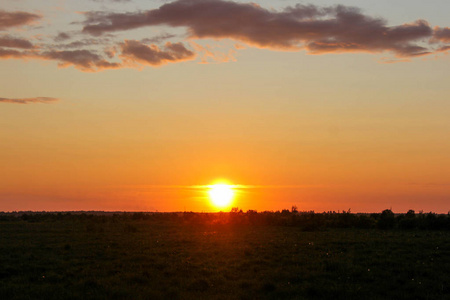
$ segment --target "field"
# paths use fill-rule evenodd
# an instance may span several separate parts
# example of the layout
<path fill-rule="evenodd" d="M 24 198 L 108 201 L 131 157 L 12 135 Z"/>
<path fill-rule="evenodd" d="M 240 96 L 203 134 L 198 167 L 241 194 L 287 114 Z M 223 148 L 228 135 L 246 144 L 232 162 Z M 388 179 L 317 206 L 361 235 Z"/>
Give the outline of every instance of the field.
<path fill-rule="evenodd" d="M 450 230 L 411 230 L 367 228 L 326 228 L 310 230 L 300 226 L 287 226 L 223 221 L 214 216 L 192 221 L 193 214 L 186 218 L 169 215 L 160 217 L 136 215 L 122 216 L 62 216 L 57 217 L 24 217 L 4 218 L 0 223 L 0 299 L 297 299 L 450 299 Z"/>

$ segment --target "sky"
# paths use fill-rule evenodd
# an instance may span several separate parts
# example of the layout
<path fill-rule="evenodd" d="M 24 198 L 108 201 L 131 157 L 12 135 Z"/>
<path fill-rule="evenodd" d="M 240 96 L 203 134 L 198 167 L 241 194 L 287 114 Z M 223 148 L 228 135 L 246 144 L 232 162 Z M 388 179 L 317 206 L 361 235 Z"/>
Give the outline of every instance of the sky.
<path fill-rule="evenodd" d="M 0 211 L 65 211 L 78 210 L 131 211 L 216 211 L 204 187 L 219 181 L 235 185 L 236 194 L 231 206 L 259 211 L 289 209 L 294 205 L 301 211 L 328 211 L 379 212 L 385 209 L 403 213 L 410 209 L 446 213 L 450 210 L 450 55 L 449 0 L 415 1 L 411 0 L 271 1 L 180 0 L 176 1 L 111 0 L 47 1 L 7 0 L 0 10 Z"/>

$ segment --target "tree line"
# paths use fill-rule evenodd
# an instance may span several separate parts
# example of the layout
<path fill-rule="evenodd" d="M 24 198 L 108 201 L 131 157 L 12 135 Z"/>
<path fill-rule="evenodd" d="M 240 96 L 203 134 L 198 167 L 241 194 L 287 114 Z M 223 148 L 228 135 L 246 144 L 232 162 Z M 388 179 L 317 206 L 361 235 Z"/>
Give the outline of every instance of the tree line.
<path fill-rule="evenodd" d="M 390 229 L 407 230 L 450 230 L 450 213 L 446 214 L 426 213 L 421 212 L 417 213 L 413 210 L 403 213 L 395 213 L 389 209 L 384 210 L 380 213 L 353 213 L 349 210 L 338 212 L 333 211 L 318 213 L 311 211 L 298 211 L 294 205 L 291 210 L 286 209 L 279 211 L 267 211 L 259 212 L 249 209 L 246 213 L 234 207 L 230 212 L 209 213 L 187 212 L 162 213 L 146 212 L 20 212 L 0 212 L 0 222 L 15 222 L 19 221 L 32 222 L 46 222 L 70 221 L 75 222 L 87 221 L 95 223 L 144 221 L 165 222 L 181 222 L 187 225 L 206 224 L 253 225 L 294 226 L 307 231 L 323 230 L 330 228 L 346 228 L 379 229 L 386 230 Z"/>

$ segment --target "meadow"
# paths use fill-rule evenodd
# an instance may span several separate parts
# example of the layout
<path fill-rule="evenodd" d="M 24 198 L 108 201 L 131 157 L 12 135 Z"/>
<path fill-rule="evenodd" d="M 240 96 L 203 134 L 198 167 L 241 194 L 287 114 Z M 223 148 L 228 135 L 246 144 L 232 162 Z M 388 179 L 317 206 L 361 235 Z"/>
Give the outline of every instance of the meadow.
<path fill-rule="evenodd" d="M 349 212 L 337 213 L 302 213 L 285 211 L 275 213 L 239 212 L 207 214 L 193 213 L 177 213 L 157 214 L 135 213 L 120 214 L 58 213 L 0 214 L 0 299 L 332 299 L 450 299 L 450 215 L 410 214 L 394 215 L 389 212 L 369 215 L 357 215 Z"/>

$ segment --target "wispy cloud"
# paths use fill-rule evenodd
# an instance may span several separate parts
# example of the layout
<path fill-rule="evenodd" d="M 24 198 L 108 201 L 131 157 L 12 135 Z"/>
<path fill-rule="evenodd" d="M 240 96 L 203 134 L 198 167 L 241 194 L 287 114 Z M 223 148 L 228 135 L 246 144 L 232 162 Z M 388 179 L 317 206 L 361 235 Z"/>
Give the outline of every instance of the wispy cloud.
<path fill-rule="evenodd" d="M 21 11 L 8 12 L 3 10 L 0 10 L 0 30 L 4 30 L 13 27 L 21 26 L 31 24 L 35 22 L 41 18 L 39 15 Z"/>
<path fill-rule="evenodd" d="M 236 61 L 235 55 L 236 51 L 234 48 L 228 50 L 228 53 L 215 49 L 216 47 L 209 45 L 203 46 L 199 44 L 192 41 L 190 43 L 193 48 L 201 55 L 201 63 L 204 64 L 210 63 L 210 61 L 217 63 L 222 63 L 232 61 Z"/>
<path fill-rule="evenodd" d="M 3 36 L 0 36 L 0 47 L 16 48 L 29 49 L 34 48 L 33 44 L 29 41 L 24 39 L 12 37 L 7 35 Z"/>
<path fill-rule="evenodd" d="M 104 59 L 99 55 L 91 51 L 86 50 L 60 51 L 52 50 L 54 51 L 47 51 L 40 54 L 39 57 L 43 59 L 54 60 L 58 61 L 59 67 L 66 67 L 72 65 L 79 69 L 83 71 L 96 71 L 106 69 L 110 69 L 119 68 L 121 64 L 113 62 L 109 62 Z"/>
<path fill-rule="evenodd" d="M 13 49 L 6 49 L 0 48 L 0 59 L 12 59 L 10 58 L 18 59 L 22 59 L 30 57 L 30 53 L 28 52 L 20 51 Z"/>
<path fill-rule="evenodd" d="M 450 28 L 448 27 L 443 28 L 437 27 L 434 30 L 434 38 L 439 41 L 447 43 L 450 43 Z"/>
<path fill-rule="evenodd" d="M 70 39 L 71 37 L 71 35 L 65 32 L 61 32 L 53 39 L 58 42 Z"/>
<path fill-rule="evenodd" d="M 189 60 L 193 59 L 195 57 L 195 53 L 185 48 L 185 46 L 181 43 L 173 43 L 167 42 L 162 49 L 155 45 L 149 46 L 135 40 L 126 40 L 120 45 L 121 49 L 121 56 L 125 61 L 132 62 L 139 62 L 147 65 L 158 66 L 164 64 Z"/>
<path fill-rule="evenodd" d="M 357 8 L 340 5 L 326 7 L 298 4 L 278 11 L 265 8 L 253 3 L 244 3 L 222 0 L 176 0 L 151 10 L 122 13 L 113 13 L 93 11 L 82 13 L 85 19 L 80 30 L 60 31 L 55 36 L 25 38 L 7 35 L 0 36 L 0 59 L 40 59 L 56 61 L 59 67 L 73 66 L 81 71 L 94 72 L 108 69 L 153 67 L 197 59 L 202 63 L 236 61 L 236 52 L 243 48 L 252 47 L 264 48 L 273 50 L 304 51 L 310 54 L 346 53 L 356 52 L 373 53 L 390 53 L 387 58 L 380 59 L 382 63 L 410 61 L 415 57 L 436 53 L 448 52 L 450 48 L 450 27 L 433 27 L 425 20 L 418 20 L 395 26 L 388 25 L 387 21 L 379 17 L 371 17 Z M 7 12 L 0 9 L 0 30 L 12 27 L 30 24 L 40 19 L 40 15 L 24 12 Z M 187 34 L 174 34 L 163 31 L 159 34 L 138 40 L 126 38 L 126 33 L 117 33 L 149 26 L 168 26 L 164 29 L 178 27 L 186 28 Z M 233 40 L 235 47 L 224 46 L 229 39 Z M 213 45 L 210 41 L 198 42 L 199 39 L 214 39 Z M 88 38 L 79 38 L 82 33 L 89 34 Z M 80 22 L 72 22 L 71 25 L 80 26 Z"/>
<path fill-rule="evenodd" d="M 109 69 L 115 69 L 123 67 L 120 63 L 108 61 L 94 51 L 86 50 L 87 49 L 79 50 L 48 50 L 40 52 L 38 51 L 21 51 L 13 49 L 6 49 L 0 48 L 0 59 L 28 59 L 49 60 L 56 61 L 59 67 L 65 68 L 63 67 L 73 66 L 78 69 L 85 72 L 94 72 Z"/>
<path fill-rule="evenodd" d="M 163 33 L 161 34 L 160 34 L 151 38 L 146 38 L 141 41 L 142 42 L 147 44 L 148 43 L 159 43 L 165 40 L 176 37 L 177 36 L 173 34 Z"/>
<path fill-rule="evenodd" d="M 157 9 L 132 13 L 119 13 L 87 12 L 83 32 L 98 36 L 108 32 L 134 29 L 148 26 L 165 25 L 173 27 L 187 27 L 191 38 L 229 38 L 259 47 L 265 48 L 294 50 L 305 49 L 310 53 L 317 54 L 343 52 L 378 52 L 389 51 L 400 57 L 416 56 L 431 53 L 431 49 L 423 44 L 423 40 L 433 36 L 433 30 L 425 20 L 419 20 L 406 24 L 395 26 L 388 26 L 386 21 L 380 18 L 374 18 L 364 14 L 357 8 L 340 5 L 331 7 L 320 7 L 312 5 L 303 5 L 299 4 L 293 7 L 289 7 L 279 12 L 267 9 L 252 3 L 238 3 L 230 1 L 216 0 L 180 0 L 163 5 Z"/>
<path fill-rule="evenodd" d="M 61 43 L 62 44 L 56 44 L 46 45 L 47 48 L 56 49 L 54 48 L 67 49 L 81 49 L 89 47 L 90 48 L 95 47 L 99 45 L 102 45 L 107 46 L 111 44 L 111 41 L 107 38 L 102 39 L 100 38 L 87 38 L 83 39 L 70 42 L 65 44 Z"/>
<path fill-rule="evenodd" d="M 0 102 L 3 103 L 25 104 L 36 103 L 53 103 L 59 101 L 59 99 L 58 98 L 46 97 L 35 97 L 33 98 L 0 98 Z"/>

